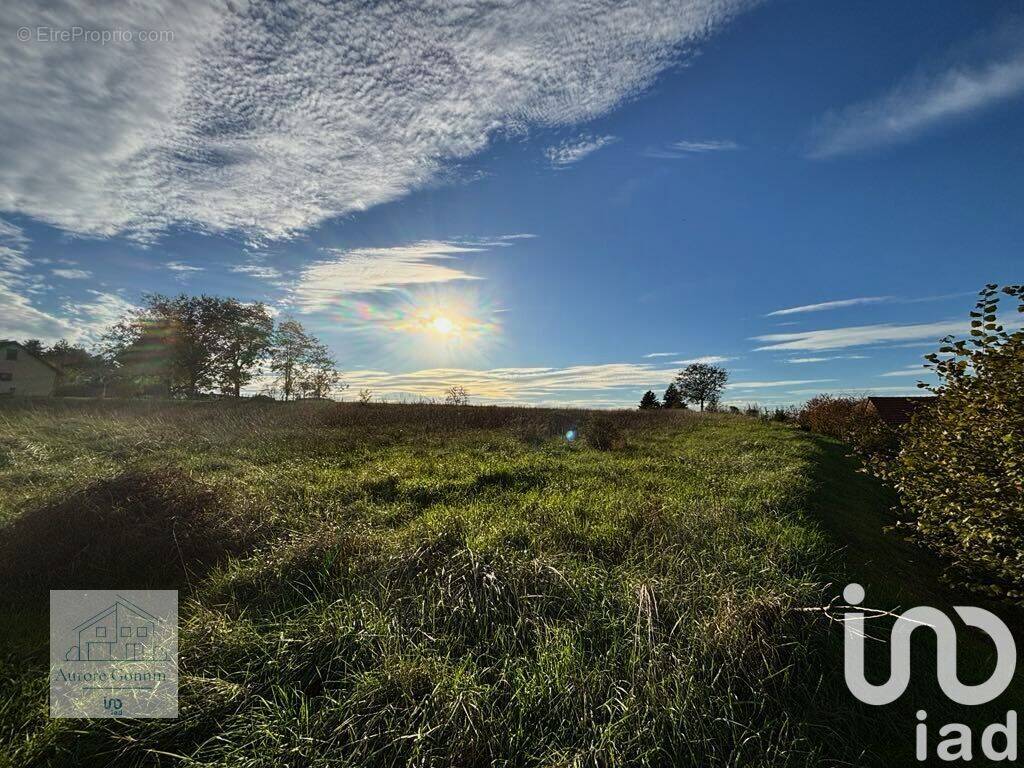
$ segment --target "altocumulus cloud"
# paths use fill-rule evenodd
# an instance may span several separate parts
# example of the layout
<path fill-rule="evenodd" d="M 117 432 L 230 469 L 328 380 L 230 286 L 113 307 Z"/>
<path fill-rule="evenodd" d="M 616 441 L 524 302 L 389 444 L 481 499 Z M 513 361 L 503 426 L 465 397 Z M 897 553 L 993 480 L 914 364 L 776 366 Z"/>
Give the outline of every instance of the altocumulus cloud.
<path fill-rule="evenodd" d="M 569 126 L 597 117 L 649 86 L 657 75 L 716 28 L 753 4 L 750 0 L 574 0 L 549 4 L 469 2 L 378 3 L 365 5 L 300 3 L 114 2 L 100 4 L 68 0 L 40 10 L 31 4 L 14 4 L 0 18 L 0 57 L 5 63 L 0 100 L 0 210 L 18 211 L 76 233 L 99 235 L 126 233 L 146 240 L 175 222 L 211 231 L 240 230 L 254 237 L 285 237 L 326 219 L 392 200 L 439 177 L 451 163 L 481 151 L 496 136 L 539 126 Z M 15 29 L 38 26 L 170 30 L 173 41 L 100 45 L 20 43 Z"/>

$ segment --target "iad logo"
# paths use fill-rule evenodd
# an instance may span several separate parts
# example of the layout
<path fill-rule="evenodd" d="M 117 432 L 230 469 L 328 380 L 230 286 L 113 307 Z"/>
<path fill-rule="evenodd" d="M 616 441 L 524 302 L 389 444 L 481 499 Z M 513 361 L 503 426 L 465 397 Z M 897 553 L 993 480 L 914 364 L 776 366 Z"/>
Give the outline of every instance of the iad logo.
<path fill-rule="evenodd" d="M 865 615 L 858 611 L 847 612 L 844 623 L 844 670 L 847 686 L 857 699 L 871 705 L 886 705 L 898 699 L 905 691 L 910 681 L 911 663 L 910 640 L 915 629 L 926 628 L 935 633 L 937 644 L 936 666 L 938 682 L 945 695 L 958 704 L 977 705 L 988 703 L 1001 694 L 1012 681 L 1016 665 L 1016 645 L 1010 630 L 999 617 L 984 609 L 968 606 L 957 606 L 953 608 L 966 625 L 981 629 L 993 640 L 997 653 L 996 667 L 987 681 L 974 685 L 962 684 L 957 674 L 957 635 L 955 626 L 946 614 L 932 607 L 921 606 L 910 609 L 897 616 L 891 635 L 889 680 L 879 685 L 870 683 L 864 675 Z M 982 751 L 989 760 L 1017 760 L 1016 712 L 1010 710 L 1005 724 L 995 723 L 985 728 L 981 738 Z M 938 744 L 937 755 L 942 760 L 972 760 L 972 741 L 970 727 L 953 722 L 939 729 L 939 736 L 948 737 Z M 923 723 L 928 714 L 922 709 L 917 716 L 921 722 L 916 729 L 917 760 L 927 760 L 927 726 Z M 844 598 L 850 606 L 861 605 L 866 595 L 860 584 L 849 584 L 844 591 Z M 997 749 L 994 742 L 999 734 L 1006 739 L 1005 749 Z"/>

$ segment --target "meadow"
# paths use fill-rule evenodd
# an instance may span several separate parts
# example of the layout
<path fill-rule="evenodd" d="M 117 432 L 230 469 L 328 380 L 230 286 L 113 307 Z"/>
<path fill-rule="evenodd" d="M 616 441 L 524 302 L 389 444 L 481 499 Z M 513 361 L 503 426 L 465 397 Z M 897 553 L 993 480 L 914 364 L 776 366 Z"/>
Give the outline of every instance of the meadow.
<path fill-rule="evenodd" d="M 0 765 L 224 766 L 635 765 L 749 766 L 884 765 L 912 759 L 913 700 L 882 709 L 857 705 L 842 684 L 841 627 L 820 610 L 852 579 L 869 585 L 869 601 L 887 608 L 924 601 L 942 607 L 958 597 L 938 584 L 939 563 L 883 532 L 892 497 L 834 441 L 783 425 L 736 416 L 675 411 L 598 413 L 547 409 L 330 403 L 60 401 L 3 405 L 0 415 Z M 181 700 L 178 720 L 50 720 L 46 700 L 47 589 L 169 587 L 181 592 Z M 979 640 L 969 660 L 983 670 L 991 651 Z M 1021 698 L 1016 686 L 993 705 L 996 712 Z"/>

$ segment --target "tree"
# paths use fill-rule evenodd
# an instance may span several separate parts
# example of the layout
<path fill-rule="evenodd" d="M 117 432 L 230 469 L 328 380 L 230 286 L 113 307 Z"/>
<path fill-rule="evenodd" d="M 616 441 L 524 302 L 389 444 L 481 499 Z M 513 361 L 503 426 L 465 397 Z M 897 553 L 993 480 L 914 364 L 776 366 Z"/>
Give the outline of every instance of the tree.
<path fill-rule="evenodd" d="M 938 375 L 939 385 L 930 388 L 937 399 L 915 412 L 909 424 L 901 427 L 901 443 L 893 457 L 882 455 L 871 462 L 873 468 L 897 488 L 908 525 L 920 541 L 952 560 L 964 574 L 984 584 L 986 590 L 1019 601 L 1024 591 L 1024 431 L 1024 328 L 1018 326 L 1008 333 L 998 319 L 999 287 L 986 285 L 971 316 L 970 339 L 944 338 L 937 353 L 925 356 L 930 368 Z M 1017 312 L 1024 312 L 1024 285 L 1010 285 L 1000 291 L 1017 303 Z"/>
<path fill-rule="evenodd" d="M 164 394 L 194 397 L 212 387 L 216 377 L 218 335 L 221 327 L 218 321 L 224 300 L 204 295 L 195 297 L 182 294 L 173 298 L 157 294 L 146 294 L 143 308 L 129 313 L 114 326 L 105 338 L 108 355 L 128 377 L 148 388 Z"/>
<path fill-rule="evenodd" d="M 445 402 L 448 405 L 467 405 L 469 402 L 469 392 L 465 387 L 457 385 L 449 388 L 446 393 Z"/>
<path fill-rule="evenodd" d="M 653 391 L 648 390 L 642 397 L 640 403 L 639 408 L 645 410 L 656 409 L 660 407 L 660 403 L 657 397 Z"/>
<path fill-rule="evenodd" d="M 702 412 L 707 404 L 716 409 L 729 375 L 725 369 L 705 363 L 694 363 L 687 366 L 675 379 L 675 383 L 683 400 L 699 404 Z"/>
<path fill-rule="evenodd" d="M 687 408 L 675 383 L 670 383 L 665 392 L 662 401 L 662 408 Z"/>
<path fill-rule="evenodd" d="M 238 398 L 244 386 L 251 382 L 254 377 L 256 366 L 270 347 L 273 331 L 273 321 L 265 305 L 259 302 L 250 304 L 240 302 L 236 299 L 224 299 L 217 306 L 216 328 L 214 333 L 216 378 L 221 390 Z"/>
<path fill-rule="evenodd" d="M 304 396 L 319 399 L 326 399 L 335 391 L 342 390 L 348 387 L 341 380 L 341 375 L 337 368 L 337 363 L 326 346 L 311 337 L 311 345 L 304 358 L 300 363 L 297 385 L 299 390 Z"/>
<path fill-rule="evenodd" d="M 46 348 L 42 341 L 38 339 L 27 339 L 22 342 L 21 346 L 29 353 L 37 357 L 44 357 Z"/>
<path fill-rule="evenodd" d="M 314 340 L 297 320 L 289 318 L 279 323 L 272 338 L 270 353 L 270 369 L 279 375 L 277 383 L 285 401 L 289 401 L 296 392 L 303 365 L 313 346 Z"/>

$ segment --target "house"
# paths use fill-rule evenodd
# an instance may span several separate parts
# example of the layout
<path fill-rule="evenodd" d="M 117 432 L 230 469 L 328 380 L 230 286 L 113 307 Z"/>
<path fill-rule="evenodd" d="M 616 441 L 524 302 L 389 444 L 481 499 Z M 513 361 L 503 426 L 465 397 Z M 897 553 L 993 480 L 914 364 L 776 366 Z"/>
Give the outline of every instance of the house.
<path fill-rule="evenodd" d="M 118 598 L 113 604 L 73 629 L 76 644 L 69 649 L 65 655 L 66 660 L 84 661 L 115 660 L 133 661 L 164 660 L 158 648 L 159 640 L 158 633 L 160 620 L 124 598 Z"/>
<path fill-rule="evenodd" d="M 19 396 L 52 396 L 59 371 L 55 366 L 35 355 L 18 342 L 7 340 L 0 340 L 0 396 L 14 395 Z"/>
<path fill-rule="evenodd" d="M 910 421 L 913 414 L 923 406 L 927 405 L 936 400 L 935 396 L 922 396 L 918 397 L 869 397 L 868 400 L 884 423 L 890 427 L 895 428 Z"/>

